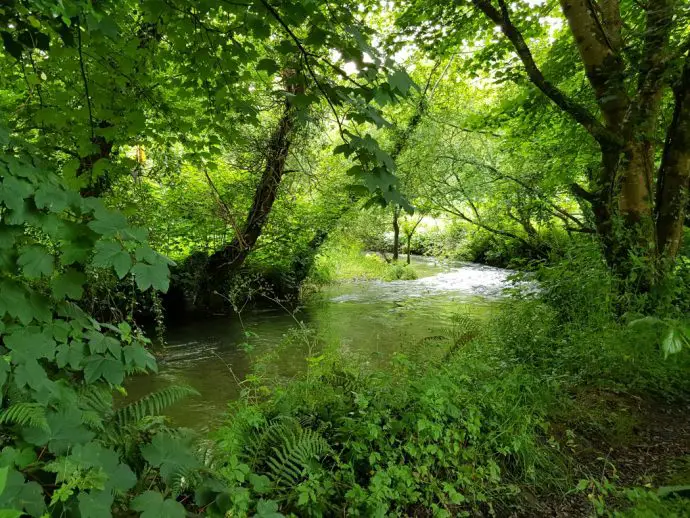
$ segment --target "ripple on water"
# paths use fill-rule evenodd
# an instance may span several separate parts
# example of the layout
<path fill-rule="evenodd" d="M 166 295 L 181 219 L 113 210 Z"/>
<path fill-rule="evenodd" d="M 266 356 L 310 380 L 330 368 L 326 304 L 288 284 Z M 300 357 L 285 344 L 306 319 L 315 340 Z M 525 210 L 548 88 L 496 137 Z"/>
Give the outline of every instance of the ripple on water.
<path fill-rule="evenodd" d="M 468 263 L 445 272 L 414 280 L 402 280 L 386 282 L 376 280 L 353 283 L 344 288 L 352 291 L 332 297 L 329 301 L 338 303 L 351 302 L 366 303 L 370 302 L 397 301 L 412 298 L 426 297 L 441 294 L 448 294 L 457 293 L 467 295 L 480 295 L 486 297 L 494 298 L 502 296 L 503 289 L 508 286 L 508 278 L 513 272 L 509 270 Z"/>

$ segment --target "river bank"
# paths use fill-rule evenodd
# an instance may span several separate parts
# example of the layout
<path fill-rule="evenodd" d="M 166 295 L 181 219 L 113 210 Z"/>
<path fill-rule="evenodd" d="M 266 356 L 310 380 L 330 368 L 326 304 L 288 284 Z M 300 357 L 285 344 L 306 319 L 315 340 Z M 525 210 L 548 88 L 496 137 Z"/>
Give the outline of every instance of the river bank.
<path fill-rule="evenodd" d="M 411 261 L 419 279 L 390 281 L 358 279 L 322 286 L 295 309 L 281 306 L 274 301 L 268 301 L 267 307 L 250 307 L 235 315 L 187 321 L 179 324 L 168 322 L 165 345 L 159 350 L 159 374 L 131 378 L 126 387 L 131 400 L 169 385 L 187 385 L 196 389 L 202 396 L 188 398 L 166 411 L 177 424 L 207 431 L 221 420 L 229 402 L 237 399 L 241 392 L 241 381 L 251 374 L 257 360 L 279 350 L 271 363 L 273 373 L 283 377 L 295 376 L 307 367 L 306 357 L 318 355 L 319 350 L 328 347 L 360 355 L 368 362 L 379 362 L 388 359 L 405 344 L 416 343 L 444 333 L 452 326 L 453 317 L 459 313 L 486 319 L 508 284 L 509 270 L 458 262 L 440 262 L 432 258 L 416 256 Z M 307 341 L 296 335 L 300 333 L 311 333 Z"/>

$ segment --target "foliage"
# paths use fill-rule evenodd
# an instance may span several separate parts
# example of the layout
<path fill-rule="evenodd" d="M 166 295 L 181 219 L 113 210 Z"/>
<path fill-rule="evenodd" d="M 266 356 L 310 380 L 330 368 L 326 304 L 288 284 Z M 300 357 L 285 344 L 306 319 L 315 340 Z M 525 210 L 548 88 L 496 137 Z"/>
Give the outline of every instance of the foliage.
<path fill-rule="evenodd" d="M 146 230 L 129 226 L 122 215 L 107 209 L 98 199 L 84 198 L 66 188 L 50 170 L 37 168 L 20 155 L 5 155 L 0 161 L 3 193 L 0 228 L 3 235 L 0 320 L 3 359 L 1 423 L 5 439 L 1 460 L 7 482 L 1 497 L 2 507 L 35 516 L 58 514 L 89 516 L 109 516 L 112 508 L 127 506 L 132 494 L 146 486 L 177 495 L 171 484 L 177 468 L 195 467 L 192 454 L 172 466 L 167 460 L 160 461 L 149 452 L 153 446 L 184 452 L 159 419 L 144 426 L 147 416 L 152 416 L 191 391 L 181 388 L 170 388 L 116 411 L 113 407 L 112 389 L 121 389 L 126 374 L 156 372 L 156 361 L 147 348 L 149 341 L 124 321 L 116 325 L 99 323 L 79 308 L 86 276 L 82 273 L 86 264 L 114 270 L 118 276 L 131 276 L 140 290 L 168 288 L 168 260 L 153 251 L 146 243 Z M 164 500 L 159 492 L 134 499 L 134 508 L 152 516 L 181 508 L 174 500 Z"/>
<path fill-rule="evenodd" d="M 417 275 L 413 267 L 405 264 L 388 262 L 380 256 L 371 252 L 365 252 L 362 248 L 361 244 L 347 239 L 332 239 L 320 252 L 316 259 L 308 280 L 317 285 L 333 282 L 339 282 L 355 280 L 371 280 L 375 279 L 387 281 L 416 279 Z"/>
<path fill-rule="evenodd" d="M 601 481 L 600 467 L 569 457 L 576 450 L 571 441 L 588 441 L 593 434 L 624 434 L 614 440 L 624 441 L 631 425 L 610 412 L 603 394 L 631 394 L 662 400 L 686 401 L 690 391 L 686 374 L 690 359 L 686 350 L 671 356 L 663 354 L 663 334 L 652 325 L 628 324 L 616 318 L 614 282 L 604 265 L 599 272 L 585 270 L 597 248 L 572 249 L 563 264 L 544 267 L 535 273 L 542 283 L 541 290 L 520 290 L 487 322 L 479 323 L 460 317 L 442 338 L 408 345 L 393 355 L 389 364 L 379 369 L 331 352 L 312 363 L 304 378 L 266 386 L 266 378 L 253 378 L 257 386 L 248 385 L 244 399 L 234 405 L 226 423 L 217 434 L 221 451 L 235 471 L 240 470 L 250 503 L 243 509 L 251 510 L 259 498 L 272 498 L 281 512 L 316 516 L 340 513 L 355 515 L 434 513 L 452 515 L 492 512 L 505 515 L 512 509 L 531 509 L 532 492 L 549 499 L 553 492 L 579 491 L 588 488 L 595 511 L 610 516 L 653 516 L 655 512 L 680 510 L 682 505 L 621 486 L 614 479 Z M 287 473 L 290 483 L 283 486 L 274 470 L 283 458 L 295 459 Z M 313 456 L 302 457 L 301 437 L 315 448 Z M 265 487 L 255 488 L 256 477 L 265 477 Z M 624 495 L 630 495 L 634 508 L 625 503 Z M 589 308 L 585 301 L 602 301 Z"/>

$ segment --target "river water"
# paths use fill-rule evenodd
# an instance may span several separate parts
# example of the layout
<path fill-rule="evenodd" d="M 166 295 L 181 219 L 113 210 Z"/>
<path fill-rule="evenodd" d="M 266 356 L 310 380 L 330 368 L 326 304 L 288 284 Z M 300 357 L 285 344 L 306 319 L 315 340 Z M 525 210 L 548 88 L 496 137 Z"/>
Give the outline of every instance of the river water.
<path fill-rule="evenodd" d="M 181 324 L 168 323 L 167 344 L 162 350 L 158 374 L 133 378 L 126 386 L 131 400 L 172 384 L 184 384 L 194 387 L 201 395 L 179 403 L 166 412 L 175 424 L 205 431 L 221 420 L 229 401 L 236 399 L 240 391 L 238 382 L 250 374 L 256 359 L 272 351 L 278 351 L 270 363 L 276 375 L 294 376 L 306 367 L 306 355 L 319 353 L 308 350 L 303 339 L 289 341 L 295 329 L 306 328 L 312 329 L 316 339 L 308 342 L 323 344 L 356 354 L 365 361 L 375 362 L 388 357 L 401 346 L 441 334 L 449 327 L 453 314 L 463 313 L 481 317 L 489 313 L 494 302 L 500 297 L 511 271 L 468 263 L 440 263 L 431 258 L 415 257 L 412 263 L 420 278 L 407 281 L 355 281 L 326 287 L 312 297 L 294 314 L 281 308 L 244 311 L 240 316 L 226 317 Z"/>

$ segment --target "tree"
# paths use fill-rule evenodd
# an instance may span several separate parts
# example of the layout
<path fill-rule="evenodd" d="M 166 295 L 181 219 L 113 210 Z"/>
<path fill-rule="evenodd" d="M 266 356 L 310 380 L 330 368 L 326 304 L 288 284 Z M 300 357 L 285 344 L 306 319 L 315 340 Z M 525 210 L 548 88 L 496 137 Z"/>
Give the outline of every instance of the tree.
<path fill-rule="evenodd" d="M 294 136 L 297 114 L 292 98 L 303 93 L 304 89 L 303 78 L 291 69 L 285 69 L 282 74 L 287 96 L 285 97 L 283 111 L 267 146 L 264 170 L 256 189 L 250 209 L 243 227 L 237 231 L 230 244 L 213 253 L 209 259 L 207 267 L 207 273 L 213 284 L 217 286 L 219 281 L 241 266 L 259 238 L 277 196 L 279 187 L 284 173 L 290 147 Z"/>
<path fill-rule="evenodd" d="M 579 97 L 568 93 L 556 83 L 564 78 L 548 79 L 538 64 L 527 40 L 543 33 L 542 12 L 554 7 L 551 1 L 543 5 L 508 4 L 503 0 L 473 0 L 453 3 L 412 2 L 400 20 L 403 27 L 414 28 L 417 39 L 426 43 L 445 40 L 445 48 L 459 44 L 457 40 L 470 34 L 477 38 L 487 34 L 494 26 L 499 27 L 504 38 L 489 43 L 480 54 L 494 67 L 508 67 L 507 76 L 521 80 L 510 64 L 509 54 L 516 55 L 527 80 L 552 102 L 553 106 L 585 130 L 596 143 L 599 153 L 599 166 L 585 176 L 589 187 L 574 183 L 571 191 L 590 205 L 607 260 L 620 274 L 629 275 L 632 269 L 630 255 L 639 254 L 648 261 L 646 286 L 656 282 L 652 270 L 665 271 L 673 261 L 681 240 L 690 171 L 690 39 L 688 32 L 688 11 L 682 1 L 667 0 L 643 4 L 613 0 L 561 0 L 561 9 L 569 30 L 562 32 L 553 47 L 564 40 L 577 47 L 580 65 L 586 76 L 590 91 Z M 417 23 L 423 17 L 437 19 L 442 27 L 422 27 Z M 465 15 L 473 11 L 484 17 L 467 24 Z M 668 103 L 672 112 L 671 122 L 663 126 L 663 117 Z M 672 100 L 664 97 L 671 90 Z"/>

